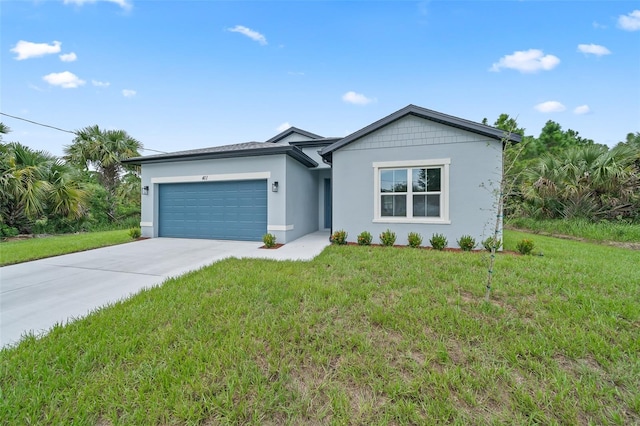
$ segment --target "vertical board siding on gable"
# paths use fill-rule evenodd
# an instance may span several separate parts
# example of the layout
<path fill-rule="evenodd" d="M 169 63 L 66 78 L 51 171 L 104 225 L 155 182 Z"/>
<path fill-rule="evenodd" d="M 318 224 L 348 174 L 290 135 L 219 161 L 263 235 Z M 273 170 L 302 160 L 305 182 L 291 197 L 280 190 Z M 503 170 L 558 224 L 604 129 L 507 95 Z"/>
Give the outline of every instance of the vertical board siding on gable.
<path fill-rule="evenodd" d="M 377 131 L 362 138 L 356 142 L 341 149 L 345 151 L 354 150 L 365 150 L 370 149 L 425 145 L 436 144 L 446 144 L 476 142 L 480 138 L 491 140 L 473 133 L 417 117 L 413 116 L 406 116 L 382 128 Z"/>

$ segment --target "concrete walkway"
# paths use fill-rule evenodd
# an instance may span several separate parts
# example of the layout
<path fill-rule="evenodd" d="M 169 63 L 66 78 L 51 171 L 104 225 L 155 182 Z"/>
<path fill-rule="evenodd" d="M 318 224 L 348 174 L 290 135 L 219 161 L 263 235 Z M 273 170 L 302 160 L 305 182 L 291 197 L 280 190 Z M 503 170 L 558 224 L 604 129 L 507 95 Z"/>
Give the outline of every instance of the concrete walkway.
<path fill-rule="evenodd" d="M 151 239 L 13 265 L 0 268 L 0 348 L 15 343 L 26 333 L 42 334 L 58 323 L 62 324 L 85 315 L 98 308 L 129 297 L 142 289 L 161 284 L 168 278 L 178 276 L 229 257 L 244 258 L 260 258 L 282 260 L 311 260 L 329 244 L 329 232 L 315 232 L 273 250 L 260 249 L 263 243 L 230 241 L 162 238 Z"/>

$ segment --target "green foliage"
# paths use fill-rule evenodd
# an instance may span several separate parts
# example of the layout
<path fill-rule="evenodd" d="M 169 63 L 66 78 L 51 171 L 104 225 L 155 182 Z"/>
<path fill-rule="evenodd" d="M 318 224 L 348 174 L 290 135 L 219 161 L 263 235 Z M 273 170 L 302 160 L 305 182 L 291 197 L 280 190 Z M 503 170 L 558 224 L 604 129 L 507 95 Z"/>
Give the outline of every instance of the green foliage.
<path fill-rule="evenodd" d="M 19 235 L 19 230 L 15 227 L 8 226 L 4 224 L 0 224 L 0 238 L 10 238 Z"/>
<path fill-rule="evenodd" d="M 133 239 L 137 239 L 141 237 L 141 229 L 138 227 L 132 227 L 134 228 L 130 228 L 128 232 L 131 238 Z"/>
<path fill-rule="evenodd" d="M 497 251 L 501 248 L 502 244 L 502 241 L 492 236 L 493 237 L 489 237 L 482 242 L 483 247 L 489 252 L 493 251 Z"/>
<path fill-rule="evenodd" d="M 387 229 L 380 234 L 379 239 L 380 239 L 380 243 L 384 246 L 392 246 L 395 244 L 396 238 L 396 234 L 390 230 L 388 229 Z"/>
<path fill-rule="evenodd" d="M 448 241 L 447 239 L 444 235 L 439 233 L 434 233 L 436 234 L 433 234 L 429 241 L 432 248 L 436 250 L 442 250 L 448 246 Z"/>
<path fill-rule="evenodd" d="M 531 254 L 535 246 L 534 242 L 530 239 L 525 238 L 518 242 L 516 246 L 517 251 L 522 254 L 525 255 Z"/>
<path fill-rule="evenodd" d="M 469 251 L 473 250 L 476 246 L 476 239 L 469 235 L 463 235 L 457 241 L 458 246 L 464 251 Z"/>
<path fill-rule="evenodd" d="M 372 234 L 367 231 L 363 231 L 358 235 L 357 240 L 358 245 L 365 246 L 367 246 L 371 244 L 372 240 Z"/>
<path fill-rule="evenodd" d="M 345 245 L 347 242 L 348 233 L 346 231 L 342 230 L 336 230 L 331 236 L 330 240 L 332 244 L 337 245 Z"/>
<path fill-rule="evenodd" d="M 263 235 L 262 240 L 266 248 L 272 248 L 276 246 L 276 237 L 274 234 L 268 233 Z"/>
<path fill-rule="evenodd" d="M 408 235 L 408 243 L 410 247 L 417 248 L 421 246 L 423 239 L 422 241 L 422 236 L 418 233 L 414 232 L 410 232 Z"/>

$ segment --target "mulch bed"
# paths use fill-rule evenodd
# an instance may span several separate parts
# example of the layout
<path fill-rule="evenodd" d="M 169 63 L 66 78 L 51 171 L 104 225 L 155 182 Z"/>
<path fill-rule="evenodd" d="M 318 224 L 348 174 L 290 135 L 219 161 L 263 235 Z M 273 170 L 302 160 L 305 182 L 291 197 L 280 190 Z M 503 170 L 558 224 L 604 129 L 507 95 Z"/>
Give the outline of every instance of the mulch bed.
<path fill-rule="evenodd" d="M 266 249 L 268 250 L 277 249 L 285 245 L 281 243 L 277 243 L 272 247 L 267 247 L 263 245 L 264 246 L 258 247 L 261 249 Z"/>

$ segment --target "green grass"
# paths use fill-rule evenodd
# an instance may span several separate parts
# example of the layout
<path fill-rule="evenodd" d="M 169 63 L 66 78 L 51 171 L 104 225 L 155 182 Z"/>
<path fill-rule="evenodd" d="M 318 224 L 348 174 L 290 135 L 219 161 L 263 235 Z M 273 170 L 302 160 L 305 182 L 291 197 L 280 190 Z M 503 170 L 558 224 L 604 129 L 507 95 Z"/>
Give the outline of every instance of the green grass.
<path fill-rule="evenodd" d="M 506 231 L 505 248 L 512 251 L 520 239 L 530 237 L 544 256 L 498 255 L 491 303 L 483 303 L 487 254 L 444 252 L 405 248 L 330 246 L 312 262 L 284 262 L 229 259 L 165 283 L 64 327 L 56 327 L 44 338 L 27 337 L 16 347 L 0 351 L 0 423 L 5 424 L 407 424 L 636 424 L 640 422 L 640 251 Z"/>
<path fill-rule="evenodd" d="M 554 235 L 565 235 L 600 242 L 621 242 L 640 243 L 640 224 L 629 224 L 621 222 L 612 222 L 604 221 L 595 223 L 587 220 L 576 219 L 570 220 L 542 220 L 526 218 L 509 218 L 506 223 L 508 226 L 537 233 L 544 233 Z"/>
<path fill-rule="evenodd" d="M 116 230 L 114 231 L 109 231 L 53 236 L 42 238 L 32 238 L 23 240 L 19 240 L 0 242 L 0 266 L 8 265 L 65 254 L 123 243 L 132 241 L 130 236 L 128 230 Z"/>

